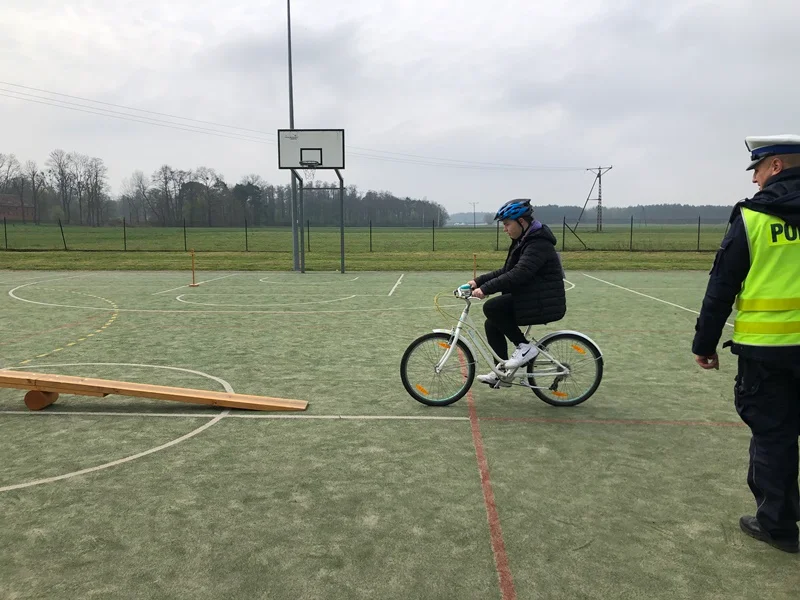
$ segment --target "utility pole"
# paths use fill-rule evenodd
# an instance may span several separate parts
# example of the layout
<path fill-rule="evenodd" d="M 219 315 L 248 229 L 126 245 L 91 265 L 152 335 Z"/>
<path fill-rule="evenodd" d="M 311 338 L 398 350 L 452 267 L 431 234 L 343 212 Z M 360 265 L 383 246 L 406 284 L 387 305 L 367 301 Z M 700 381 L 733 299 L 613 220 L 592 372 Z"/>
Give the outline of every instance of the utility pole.
<path fill-rule="evenodd" d="M 598 184 L 597 213 L 597 222 L 596 229 L 597 233 L 602 232 L 602 175 L 611 170 L 613 166 L 607 167 L 599 167 L 595 169 L 586 169 L 589 171 L 596 173 L 596 179 Z"/>
<path fill-rule="evenodd" d="M 293 171 L 291 172 L 292 195 L 290 215 L 292 222 L 293 256 L 293 267 L 295 271 L 300 270 L 297 214 L 298 210 L 297 197 L 297 181 Z M 287 0 L 288 60 L 289 90 L 289 105 L 290 129 L 294 129 L 293 83 L 292 66 L 291 25 L 291 10 L 290 6 L 291 0 Z"/>
<path fill-rule="evenodd" d="M 471 202 L 469 203 L 473 205 L 473 228 L 476 228 L 476 215 L 475 208 L 478 203 L 479 202 Z"/>

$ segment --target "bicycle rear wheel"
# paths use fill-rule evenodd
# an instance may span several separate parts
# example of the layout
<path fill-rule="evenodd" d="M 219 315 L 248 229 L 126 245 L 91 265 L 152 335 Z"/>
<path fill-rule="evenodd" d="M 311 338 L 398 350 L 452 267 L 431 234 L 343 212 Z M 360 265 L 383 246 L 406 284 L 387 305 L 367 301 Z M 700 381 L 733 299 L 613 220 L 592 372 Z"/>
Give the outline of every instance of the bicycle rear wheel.
<path fill-rule="evenodd" d="M 408 393 L 419 402 L 431 406 L 444 406 L 454 403 L 465 395 L 473 383 L 475 375 L 475 360 L 469 348 L 460 340 L 440 372 L 436 373 L 435 368 L 446 352 L 450 349 L 451 337 L 448 333 L 432 332 L 418 338 L 409 345 L 401 360 L 401 380 Z"/>
<path fill-rule="evenodd" d="M 599 386 L 603 376 L 603 359 L 599 349 L 586 337 L 570 333 L 558 333 L 544 340 L 538 346 L 565 367 L 561 368 L 542 352 L 531 362 L 527 364 L 528 380 L 534 394 L 546 403 L 555 406 L 574 406 L 583 402 L 593 395 Z"/>

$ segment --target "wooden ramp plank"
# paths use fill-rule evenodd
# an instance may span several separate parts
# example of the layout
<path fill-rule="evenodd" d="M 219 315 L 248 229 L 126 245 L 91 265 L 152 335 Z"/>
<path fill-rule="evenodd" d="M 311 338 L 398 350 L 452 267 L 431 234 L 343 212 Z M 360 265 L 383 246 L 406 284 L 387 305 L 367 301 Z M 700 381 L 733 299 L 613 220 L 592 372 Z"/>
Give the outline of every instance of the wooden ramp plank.
<path fill-rule="evenodd" d="M 65 394 L 98 396 L 102 397 L 110 394 L 176 401 L 230 408 L 237 408 L 253 410 L 305 410 L 308 403 L 304 401 L 206 390 L 174 387 L 100 379 L 17 371 L 0 370 L 0 387 Z"/>

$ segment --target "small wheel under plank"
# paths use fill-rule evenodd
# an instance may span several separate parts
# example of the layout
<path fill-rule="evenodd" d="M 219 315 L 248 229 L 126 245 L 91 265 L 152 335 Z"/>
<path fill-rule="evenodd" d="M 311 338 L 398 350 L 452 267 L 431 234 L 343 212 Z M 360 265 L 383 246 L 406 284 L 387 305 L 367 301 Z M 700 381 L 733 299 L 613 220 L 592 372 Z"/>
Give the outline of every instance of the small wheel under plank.
<path fill-rule="evenodd" d="M 59 394 L 55 392 L 37 391 L 33 390 L 26 393 L 24 400 L 27 407 L 31 410 L 41 410 L 54 403 L 58 399 Z"/>

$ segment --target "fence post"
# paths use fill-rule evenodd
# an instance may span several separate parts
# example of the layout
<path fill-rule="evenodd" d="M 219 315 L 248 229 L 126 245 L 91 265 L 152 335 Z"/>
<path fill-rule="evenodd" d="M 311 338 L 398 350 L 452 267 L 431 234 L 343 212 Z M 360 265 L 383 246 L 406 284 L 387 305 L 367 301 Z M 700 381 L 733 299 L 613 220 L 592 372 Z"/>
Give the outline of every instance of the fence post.
<path fill-rule="evenodd" d="M 630 236 L 630 251 L 634 250 L 633 249 L 633 237 L 634 223 L 634 219 L 633 215 L 631 215 Z"/>
<path fill-rule="evenodd" d="M 184 247 L 185 251 L 188 251 L 187 242 L 186 221 L 184 217 L 183 222 L 183 227 Z"/>
<path fill-rule="evenodd" d="M 5 249 L 8 250 L 8 243 L 7 228 L 6 217 L 3 218 L 4 229 L 5 245 Z"/>
<path fill-rule="evenodd" d="M 61 232 L 62 239 L 65 251 L 68 249 L 67 246 L 64 233 L 62 224 L 60 219 L 58 219 L 59 225 Z"/>
<path fill-rule="evenodd" d="M 245 248 L 247 253 L 249 251 L 248 234 L 248 229 L 247 220 L 245 217 L 244 221 L 245 231 Z"/>
<path fill-rule="evenodd" d="M 499 251 L 499 237 L 500 225 L 500 221 L 497 221 L 496 232 L 496 251 Z"/>
<path fill-rule="evenodd" d="M 699 253 L 700 249 L 700 245 L 701 225 L 701 217 L 699 214 L 698 219 L 697 242 L 697 250 Z"/>
<path fill-rule="evenodd" d="M 310 244 L 310 219 L 307 219 L 307 237 L 306 235 L 307 241 L 307 251 L 309 252 L 311 251 Z"/>
<path fill-rule="evenodd" d="M 432 251 L 435 252 L 435 220 L 432 220 Z"/>
<path fill-rule="evenodd" d="M 373 250 L 372 243 L 372 221 L 370 218 L 369 225 L 369 250 L 370 254 Z"/>
<path fill-rule="evenodd" d="M 562 252 L 566 251 L 565 250 L 566 228 L 566 218 L 567 217 L 563 216 L 562 227 Z"/>
<path fill-rule="evenodd" d="M 124 216 L 123 219 L 123 235 L 124 247 L 124 251 L 127 251 L 127 246 L 126 225 L 126 220 Z"/>

